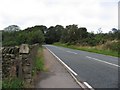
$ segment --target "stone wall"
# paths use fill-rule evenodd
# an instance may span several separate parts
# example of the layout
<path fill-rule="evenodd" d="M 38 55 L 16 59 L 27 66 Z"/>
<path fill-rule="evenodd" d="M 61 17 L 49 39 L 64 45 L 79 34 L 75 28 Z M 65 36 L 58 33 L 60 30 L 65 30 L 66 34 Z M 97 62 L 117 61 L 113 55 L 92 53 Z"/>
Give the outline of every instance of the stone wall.
<path fill-rule="evenodd" d="M 31 83 L 32 81 L 32 69 L 34 66 L 34 62 L 37 52 L 37 51 L 39 47 L 39 45 L 37 44 L 32 45 L 22 44 L 23 45 L 12 47 L 3 47 L 2 50 L 2 76 L 3 80 L 10 77 L 17 77 L 23 80 L 28 83 Z"/>

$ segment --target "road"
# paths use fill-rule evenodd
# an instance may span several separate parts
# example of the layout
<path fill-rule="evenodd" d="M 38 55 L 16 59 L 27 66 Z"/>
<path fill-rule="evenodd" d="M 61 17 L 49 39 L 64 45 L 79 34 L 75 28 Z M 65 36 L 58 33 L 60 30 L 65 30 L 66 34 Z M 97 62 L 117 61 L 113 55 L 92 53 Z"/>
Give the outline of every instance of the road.
<path fill-rule="evenodd" d="M 38 83 L 37 81 L 35 88 L 78 88 L 80 90 L 81 90 L 80 87 L 81 88 L 74 80 L 71 76 L 63 66 L 63 65 L 60 64 L 57 60 L 48 50 L 44 49 L 43 48 L 44 60 L 44 67 L 46 70 L 47 71 L 40 72 L 40 73 L 37 78 Z"/>
<path fill-rule="evenodd" d="M 61 47 L 50 45 L 43 45 L 46 47 L 51 51 L 58 57 L 66 64 L 72 69 L 75 74 L 74 74 L 78 79 L 78 80 L 89 83 L 93 88 L 118 88 L 118 67 L 120 67 L 118 64 L 118 59 L 119 58 L 110 56 L 99 54 L 93 53 L 84 51 L 71 49 L 67 48 Z"/>

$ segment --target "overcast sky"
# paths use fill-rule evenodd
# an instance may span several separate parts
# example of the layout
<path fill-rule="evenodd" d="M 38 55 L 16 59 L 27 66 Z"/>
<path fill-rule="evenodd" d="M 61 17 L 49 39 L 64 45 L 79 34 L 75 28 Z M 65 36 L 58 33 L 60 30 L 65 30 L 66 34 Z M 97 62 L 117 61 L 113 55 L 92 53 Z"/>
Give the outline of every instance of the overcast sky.
<path fill-rule="evenodd" d="M 98 32 L 98 28 L 103 28 L 101 29 L 103 32 L 107 32 L 110 31 L 114 26 L 114 28 L 118 28 L 118 1 L 120 0 L 0 0 L 0 28 L 1 30 L 10 25 L 16 25 L 20 26 L 21 29 L 25 29 L 25 28 L 37 25 L 46 25 L 47 27 L 52 26 L 59 24 L 64 26 L 72 24 L 76 24 L 80 27 L 86 27 L 89 32 L 92 31 L 96 32 L 97 30 Z"/>

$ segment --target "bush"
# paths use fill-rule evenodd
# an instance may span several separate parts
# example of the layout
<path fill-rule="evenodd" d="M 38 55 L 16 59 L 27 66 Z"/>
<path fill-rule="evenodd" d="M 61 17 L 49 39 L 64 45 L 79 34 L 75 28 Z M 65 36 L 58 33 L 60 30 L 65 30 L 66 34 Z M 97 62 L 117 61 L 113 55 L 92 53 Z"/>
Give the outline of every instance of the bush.
<path fill-rule="evenodd" d="M 41 30 L 33 30 L 32 28 L 31 32 L 28 28 L 28 30 L 25 30 L 13 32 L 7 32 L 3 31 L 2 36 L 3 46 L 10 46 L 19 45 L 23 43 L 29 44 L 33 44 L 37 43 L 42 44 L 43 43 L 45 39 L 44 40 L 44 35 Z"/>
<path fill-rule="evenodd" d="M 13 46 L 18 45 L 17 41 L 3 41 L 3 46 Z"/>
<path fill-rule="evenodd" d="M 106 42 L 103 46 L 103 49 L 108 49 L 109 50 L 116 51 L 120 50 L 120 42 L 118 41 L 119 42 L 110 41 Z"/>

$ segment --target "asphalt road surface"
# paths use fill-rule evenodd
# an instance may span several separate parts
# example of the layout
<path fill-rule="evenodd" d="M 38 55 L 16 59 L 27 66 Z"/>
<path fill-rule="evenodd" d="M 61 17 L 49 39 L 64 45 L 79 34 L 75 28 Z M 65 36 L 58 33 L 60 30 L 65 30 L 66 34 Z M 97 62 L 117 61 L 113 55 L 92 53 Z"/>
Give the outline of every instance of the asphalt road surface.
<path fill-rule="evenodd" d="M 118 64 L 118 59 L 119 58 L 110 56 L 99 54 L 93 53 L 84 51 L 71 49 L 67 48 L 61 47 L 50 45 L 43 45 L 46 47 L 51 51 L 58 57 L 66 64 L 76 73 L 76 78 L 77 76 L 78 80 L 80 80 L 84 82 L 86 82 L 92 86 L 94 88 L 118 88 L 118 69 L 120 66 Z"/>

